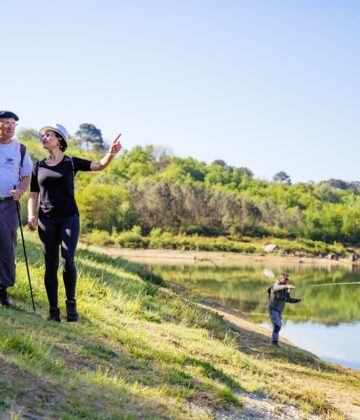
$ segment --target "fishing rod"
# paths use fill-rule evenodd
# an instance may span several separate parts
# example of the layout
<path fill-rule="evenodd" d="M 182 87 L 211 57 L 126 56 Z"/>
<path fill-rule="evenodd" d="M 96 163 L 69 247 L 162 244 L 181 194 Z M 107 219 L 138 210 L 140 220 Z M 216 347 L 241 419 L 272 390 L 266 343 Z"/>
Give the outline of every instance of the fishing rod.
<path fill-rule="evenodd" d="M 342 282 L 340 283 L 334 283 L 316 284 L 310 285 L 307 287 L 321 287 L 330 286 L 347 285 L 359 285 L 360 283 L 360 282 Z"/>

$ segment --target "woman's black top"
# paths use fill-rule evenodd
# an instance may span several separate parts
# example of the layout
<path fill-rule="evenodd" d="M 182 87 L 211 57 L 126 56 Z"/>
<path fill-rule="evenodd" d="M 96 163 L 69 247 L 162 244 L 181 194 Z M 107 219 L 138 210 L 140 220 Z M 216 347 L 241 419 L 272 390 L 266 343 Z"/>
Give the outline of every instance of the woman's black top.
<path fill-rule="evenodd" d="M 70 157 L 65 155 L 62 161 L 58 164 L 54 166 L 48 166 L 44 160 L 39 161 L 34 165 L 31 180 L 30 191 L 40 193 L 40 201 L 39 218 L 66 218 L 80 215 L 79 214 L 74 195 L 74 177 L 78 171 L 90 171 L 91 161 L 74 157 Z"/>

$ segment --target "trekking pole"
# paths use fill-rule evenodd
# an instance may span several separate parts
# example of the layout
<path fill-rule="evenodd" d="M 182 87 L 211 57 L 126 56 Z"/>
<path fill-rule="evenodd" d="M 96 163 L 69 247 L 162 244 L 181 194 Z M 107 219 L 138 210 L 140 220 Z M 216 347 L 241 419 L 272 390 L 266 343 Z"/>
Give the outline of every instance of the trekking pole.
<path fill-rule="evenodd" d="M 20 209 L 20 205 L 18 200 L 15 200 L 16 204 L 19 222 L 20 229 L 21 233 L 23 249 L 25 260 L 27 272 L 27 274 L 29 282 L 30 293 L 32 302 L 32 304 L 34 311 L 36 310 L 34 300 L 32 286 L 31 282 L 29 269 L 25 244 L 22 226 L 21 220 Z"/>

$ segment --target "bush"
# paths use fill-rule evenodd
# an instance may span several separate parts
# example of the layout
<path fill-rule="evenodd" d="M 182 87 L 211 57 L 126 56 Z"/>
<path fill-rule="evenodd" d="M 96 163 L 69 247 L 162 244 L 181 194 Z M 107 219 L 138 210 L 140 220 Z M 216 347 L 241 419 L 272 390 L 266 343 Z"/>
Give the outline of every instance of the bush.
<path fill-rule="evenodd" d="M 109 245 L 114 245 L 115 243 L 115 238 L 106 231 L 103 231 L 95 229 L 95 230 L 82 236 L 82 238 L 87 244 L 94 245 L 104 246 Z"/>
<path fill-rule="evenodd" d="M 181 226 L 179 230 L 180 235 L 181 234 L 190 235 L 190 236 L 194 235 L 209 236 L 209 237 L 217 235 L 217 231 L 213 228 L 201 225 L 189 225 L 187 226 Z"/>
<path fill-rule="evenodd" d="M 326 255 L 330 253 L 334 253 L 340 255 L 345 255 L 346 251 L 345 247 L 341 244 L 334 242 L 333 245 L 320 241 L 314 241 L 307 239 L 290 240 L 280 239 L 273 239 L 272 242 L 278 246 L 280 250 L 286 251 L 287 253 L 300 252 L 307 254 L 314 255 L 320 255 L 318 254 Z"/>
<path fill-rule="evenodd" d="M 127 248 L 146 248 L 147 246 L 147 242 L 139 233 L 131 231 L 132 232 L 123 232 L 117 235 L 116 239 L 116 243 L 122 247 Z"/>
<path fill-rule="evenodd" d="M 155 228 L 151 230 L 150 235 L 150 242 L 149 244 L 151 248 L 172 249 L 176 248 L 176 236 L 173 235 L 169 232 L 162 232 L 160 228 Z"/>
<path fill-rule="evenodd" d="M 182 249 L 188 250 L 211 251 L 220 251 L 253 253 L 256 251 L 256 247 L 248 244 L 229 240 L 225 237 L 210 238 L 194 236 L 190 237 L 185 237 L 177 236 L 175 241 L 176 245 Z"/>

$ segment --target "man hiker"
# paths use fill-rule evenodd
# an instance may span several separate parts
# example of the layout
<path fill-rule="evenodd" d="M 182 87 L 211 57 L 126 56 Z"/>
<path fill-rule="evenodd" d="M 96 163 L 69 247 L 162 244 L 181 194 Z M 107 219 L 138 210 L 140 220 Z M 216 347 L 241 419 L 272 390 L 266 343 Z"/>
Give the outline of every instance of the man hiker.
<path fill-rule="evenodd" d="M 29 185 L 32 168 L 32 162 L 24 146 L 19 144 L 14 137 L 16 127 L 16 123 L 19 119 L 17 115 L 10 111 L 2 110 L 0 113 L 0 213 L 0 305 L 9 306 L 10 302 L 7 292 L 7 288 L 13 286 L 15 282 L 15 260 L 17 233 L 18 224 L 19 224 L 16 201 L 20 200 Z"/>
<path fill-rule="evenodd" d="M 278 342 L 279 340 L 279 332 L 281 328 L 282 324 L 282 313 L 285 307 L 286 302 L 291 303 L 297 303 L 301 301 L 301 299 L 293 298 L 290 295 L 290 290 L 296 288 L 288 283 L 289 276 L 286 272 L 280 276 L 278 281 L 273 284 L 268 290 L 269 298 L 269 309 L 270 317 L 272 324 L 273 328 L 272 335 L 272 345 L 279 346 Z"/>

